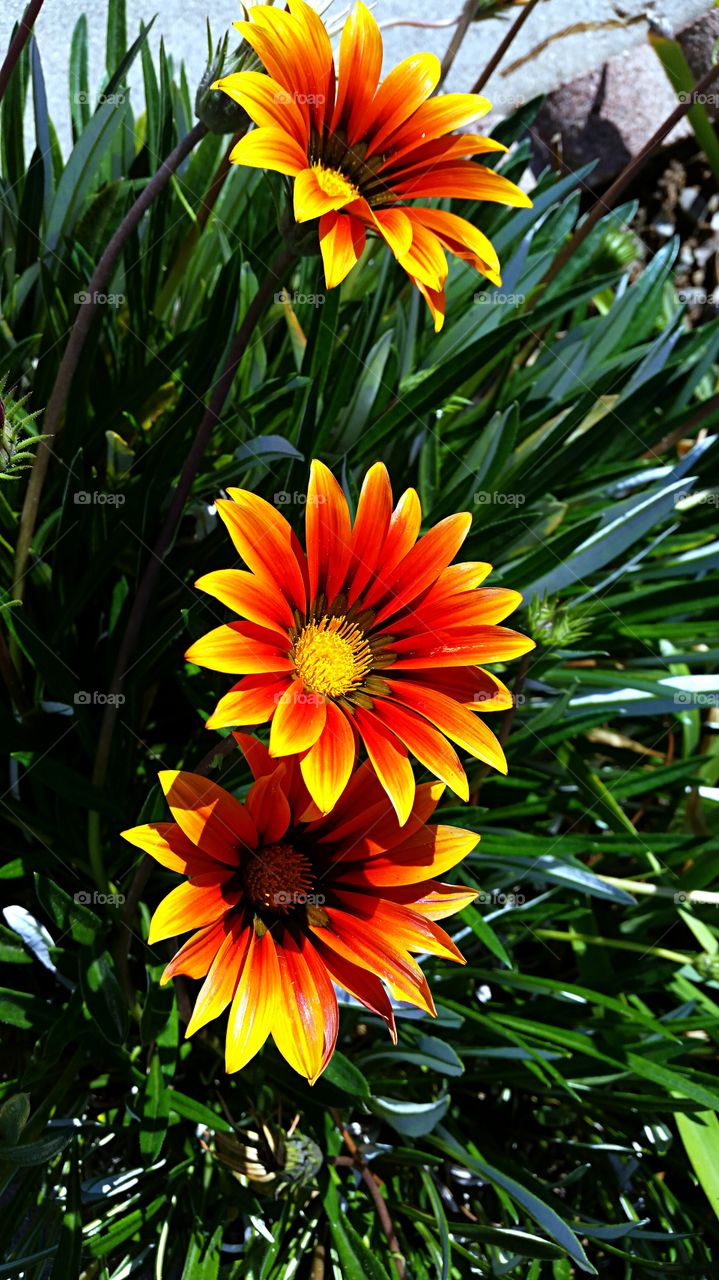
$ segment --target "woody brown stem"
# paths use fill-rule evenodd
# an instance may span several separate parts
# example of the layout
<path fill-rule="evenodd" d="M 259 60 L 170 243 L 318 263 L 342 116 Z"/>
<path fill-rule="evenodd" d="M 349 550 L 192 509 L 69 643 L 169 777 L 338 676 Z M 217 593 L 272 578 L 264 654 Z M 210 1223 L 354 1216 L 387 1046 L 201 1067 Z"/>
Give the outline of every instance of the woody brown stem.
<path fill-rule="evenodd" d="M 30 37 L 36 19 L 42 7 L 43 0 L 30 0 L 19 24 L 18 29 L 10 44 L 9 48 L 0 70 L 0 102 L 2 99 L 5 91 L 25 45 Z"/>

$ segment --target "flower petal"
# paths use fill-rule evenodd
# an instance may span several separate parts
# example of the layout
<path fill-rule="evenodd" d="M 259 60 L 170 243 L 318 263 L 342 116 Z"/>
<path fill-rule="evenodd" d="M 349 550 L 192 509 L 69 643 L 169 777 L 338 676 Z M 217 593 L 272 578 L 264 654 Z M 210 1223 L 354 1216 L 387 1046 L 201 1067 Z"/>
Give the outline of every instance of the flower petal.
<path fill-rule="evenodd" d="M 267 629 L 278 631 L 283 641 L 286 641 L 288 629 L 294 625 L 294 616 L 286 600 L 276 587 L 271 587 L 258 576 L 244 571 L 231 569 L 214 571 L 197 580 L 194 586 L 215 598 L 241 616 Z"/>
<path fill-rule="evenodd" d="M 285 644 L 283 653 L 278 634 L 258 628 L 255 624 L 238 622 L 221 625 L 194 642 L 185 653 L 186 660 L 199 666 L 229 674 L 259 674 L 290 671 L 294 668 L 287 654 L 289 639 Z"/>
<path fill-rule="evenodd" d="M 245 490 L 230 488 L 228 492 L 232 501 L 218 500 L 216 504 L 218 513 L 226 525 L 238 553 L 253 572 L 257 573 L 269 589 L 281 592 L 291 609 L 304 612 L 306 604 L 306 561 L 298 539 L 288 522 L 276 508 L 258 496 Z"/>
<path fill-rule="evenodd" d="M 355 707 L 355 721 L 371 762 L 396 811 L 400 826 L 405 824 L 411 812 L 415 794 L 415 782 L 406 747 L 373 713 L 363 708 Z"/>
<path fill-rule="evenodd" d="M 445 518 L 426 533 L 411 549 L 391 573 L 379 575 L 367 595 L 366 604 L 377 609 L 374 626 L 380 626 L 384 621 L 420 595 L 435 582 L 439 574 L 455 556 L 468 534 L 471 524 L 471 514 L 459 513 Z"/>
<path fill-rule="evenodd" d="M 291 821 L 291 811 L 286 792 L 286 768 L 284 763 L 275 768 L 272 774 L 267 774 L 255 781 L 248 791 L 246 804 L 258 832 L 258 846 L 266 846 L 280 841 L 287 831 Z"/>
<path fill-rule="evenodd" d="M 232 871 L 228 868 L 221 878 L 214 872 L 202 874 L 191 881 L 185 881 L 170 892 L 159 904 L 151 920 L 148 939 L 150 945 L 163 940 L 218 921 L 238 902 L 242 891 L 230 889 L 229 884 L 232 878 Z"/>
<path fill-rule="evenodd" d="M 442 290 L 448 274 L 447 260 L 438 237 L 413 216 L 414 209 L 404 209 L 405 214 L 411 221 L 413 234 L 411 246 L 407 252 L 398 259 L 402 267 L 413 280 L 418 280 L 429 290 L 437 293 Z"/>
<path fill-rule="evenodd" d="M 443 735 L 423 718 L 384 698 L 377 698 L 374 702 L 374 712 L 384 727 L 390 729 L 412 754 L 434 774 L 447 784 L 465 802 L 469 797 L 468 784 L 465 772 L 456 753 Z"/>
<path fill-rule="evenodd" d="M 239 865 L 241 850 L 255 847 L 257 842 L 256 829 L 245 807 L 227 791 L 205 777 L 182 771 L 161 771 L 158 776 L 174 818 L 190 841 L 203 852 L 234 869 Z"/>
<path fill-rule="evenodd" d="M 341 863 L 339 882 L 344 887 L 394 887 L 400 884 L 417 884 L 444 873 L 463 859 L 479 842 L 479 835 L 469 830 L 441 825 L 421 827 L 404 842 L 393 847 L 387 856 L 380 855 L 370 858 L 357 857 L 354 848 Z"/>
<path fill-rule="evenodd" d="M 498 677 L 478 667 L 442 667 L 424 670 L 413 670 L 411 677 L 414 683 L 423 689 L 435 689 L 458 702 L 484 712 L 509 709 L 513 704 L 513 695 Z"/>
<path fill-rule="evenodd" d="M 351 526 L 347 502 L 341 487 L 327 467 L 318 460 L 313 460 L 311 467 L 306 508 L 306 542 L 311 599 L 322 592 L 325 596 L 330 605 L 344 583 L 351 552 Z"/>
<path fill-rule="evenodd" d="M 256 125 L 264 127 L 275 127 L 290 135 L 305 154 L 309 138 L 309 131 L 304 117 L 292 95 L 270 76 L 259 72 L 245 71 L 225 76 L 214 83 L 213 88 L 221 90 L 244 109 Z"/>
<path fill-rule="evenodd" d="M 289 676 L 278 677 L 273 672 L 268 675 L 251 675 L 244 678 L 227 694 L 220 699 L 214 711 L 206 722 L 206 729 L 220 729 L 237 725 L 260 725 L 270 720 L 282 696 L 290 686 Z"/>
<path fill-rule="evenodd" d="M 365 788 L 365 804 L 359 796 L 354 813 L 339 821 L 335 809 L 318 823 L 312 825 L 311 833 L 320 845 L 327 843 L 338 845 L 337 854 L 341 860 L 361 861 L 399 846 L 424 825 L 433 813 L 445 789 L 444 785 L 438 782 L 417 784 L 411 813 L 406 823 L 401 827 L 386 793 L 382 791 L 380 799 L 375 804 Z"/>
<path fill-rule="evenodd" d="M 449 936 L 429 919 L 420 915 L 404 905 L 384 899 L 378 899 L 368 894 L 349 892 L 343 888 L 338 896 L 344 907 L 354 914 L 357 933 L 364 938 L 370 936 L 391 938 L 394 945 L 410 951 L 426 952 L 464 964 L 465 960 Z"/>
<path fill-rule="evenodd" d="M 319 238 L 324 267 L 327 289 L 337 287 L 346 277 L 359 260 L 365 248 L 366 238 L 365 228 L 360 220 L 350 214 L 331 211 L 323 214 L 320 219 Z"/>
<path fill-rule="evenodd" d="M 306 153 L 293 136 L 283 128 L 272 125 L 253 129 L 239 140 L 230 152 L 229 159 L 231 163 L 248 167 L 255 167 L 293 176 L 301 172 L 307 165 Z"/>
<path fill-rule="evenodd" d="M 196 1000 L 192 1015 L 185 1032 L 187 1038 L 209 1022 L 220 1016 L 232 1000 L 249 944 L 251 931 L 245 919 L 238 919 L 230 923 L 226 936 L 219 948 Z"/>
<path fill-rule="evenodd" d="M 476 758 L 506 774 L 508 768 L 503 749 L 497 738 L 478 716 L 459 703 L 442 693 L 416 685 L 410 681 L 404 680 L 398 681 L 386 680 L 391 694 L 401 705 L 418 713 Z"/>
<path fill-rule="evenodd" d="M 326 720 L 326 702 L 323 696 L 305 688 L 303 682 L 297 678 L 282 695 L 277 703 L 271 726 L 269 749 L 273 757 L 292 755 L 310 748 L 317 742 L 324 728 Z"/>
<path fill-rule="evenodd" d="M 383 556 L 392 512 L 392 490 L 386 466 L 378 461 L 366 473 L 361 490 L 351 537 L 351 557 L 346 577 L 348 604 L 353 604 L 371 577 L 377 570 Z"/>
<path fill-rule="evenodd" d="M 210 854 L 200 852 L 177 824 L 170 822 L 155 822 L 124 831 L 120 835 L 130 843 L 138 847 L 155 859 L 160 864 L 172 870 L 191 876 L 211 870 L 215 860 Z"/>
<path fill-rule="evenodd" d="M 160 985 L 166 985 L 175 975 L 180 974 L 195 979 L 203 977 L 207 974 L 214 957 L 226 934 L 226 919 L 224 914 L 220 919 L 204 927 L 190 937 L 177 952 L 165 969 L 160 979 Z"/>
<path fill-rule="evenodd" d="M 314 936 L 314 945 L 321 963 L 325 965 L 332 979 L 354 998 L 385 1021 L 389 1029 L 393 1042 L 398 1043 L 393 1009 L 380 980 L 375 974 L 351 962 L 342 955 L 328 947 L 319 937 Z"/>
<path fill-rule="evenodd" d="M 432 317 L 435 333 L 440 332 L 443 327 L 446 313 L 446 295 L 443 287 L 439 289 L 431 289 L 419 279 L 410 274 L 410 278 L 427 303 Z"/>
<path fill-rule="evenodd" d="M 440 138 L 472 123 L 487 113 L 492 108 L 489 100 L 477 94 L 449 93 L 434 97 L 422 104 L 402 128 L 396 131 L 387 150 L 389 154 L 388 163 L 394 164 L 399 157 L 421 144 Z"/>
<path fill-rule="evenodd" d="M 421 527 L 421 508 L 419 498 L 415 490 L 411 487 L 402 494 L 391 517 L 390 525 L 381 559 L 381 571 L 384 578 L 388 575 L 409 551 L 416 541 Z"/>
<path fill-rule="evenodd" d="M 276 1011 L 282 998 L 276 950 L 271 932 L 265 931 L 260 935 L 252 931 L 244 964 L 237 986 L 229 1015 L 226 1042 L 226 1069 L 229 1074 L 240 1070 L 261 1048 L 270 1032 Z"/>
<path fill-rule="evenodd" d="M 381 33 L 376 21 L 364 3 L 359 2 L 354 6 L 344 24 L 340 40 L 338 85 L 335 109 L 331 125 L 332 133 L 339 128 L 345 129 L 350 147 L 362 136 L 372 111 L 372 106 L 381 73 L 383 50 Z"/>
<path fill-rule="evenodd" d="M 409 954 L 403 954 L 390 940 L 391 934 L 384 935 L 348 911 L 326 906 L 325 911 L 329 922 L 327 926 L 309 923 L 312 934 L 324 943 L 326 947 L 342 958 L 373 973 L 401 993 L 401 997 L 434 1015 L 434 1005 L 424 976 L 419 966 Z"/>
<path fill-rule="evenodd" d="M 370 141 L 366 154 L 367 159 L 383 149 L 383 145 L 412 115 L 431 95 L 439 82 L 441 71 L 439 59 L 433 53 L 417 53 L 409 56 L 391 70 L 380 86 L 374 99 L 372 117 L 366 128 Z"/>
<path fill-rule="evenodd" d="M 508 660 L 517 657 L 534 649 L 534 642 L 521 634 L 500 626 L 477 626 L 471 633 L 447 638 L 427 636 L 409 637 L 396 641 L 392 647 L 397 656 L 392 671 L 425 668 L 435 665 L 460 666 Z"/>
<path fill-rule="evenodd" d="M 496 202 L 515 207 L 532 207 L 532 202 L 517 185 L 493 170 L 470 161 L 445 164 L 440 164 L 393 184 L 395 192 L 404 199 L 413 199 L 421 197 L 459 197 Z"/>
<path fill-rule="evenodd" d="M 342 189 L 331 194 L 327 192 L 319 182 L 317 170 L 313 167 L 306 167 L 296 176 L 293 197 L 294 217 L 296 222 L 302 223 L 320 218 L 331 211 L 341 209 L 356 198 L 356 193 L 349 193 L 346 189 Z"/>
<path fill-rule="evenodd" d="M 434 920 L 442 919 L 463 910 L 473 902 L 478 896 L 477 890 L 466 886 L 448 884 L 437 881 L 428 881 L 424 884 L 384 888 L 383 893 L 395 901 L 409 904 L 413 912 L 418 912 Z"/>
<path fill-rule="evenodd" d="M 421 208 L 413 208 L 413 218 L 436 235 L 442 246 L 459 258 L 468 262 L 499 285 L 501 281 L 499 258 L 490 240 L 467 220 L 446 211 Z"/>
<path fill-rule="evenodd" d="M 295 1070 L 306 1077 L 312 1085 L 326 1064 L 325 1051 L 325 1018 L 330 1023 L 337 1023 L 337 1002 L 331 982 L 325 975 L 324 982 L 318 965 L 311 971 L 304 954 L 304 946 L 300 946 L 287 931 L 276 946 L 282 992 L 282 999 L 277 1003 L 272 1024 L 272 1035 L 278 1049 Z M 334 1047 L 335 1032 L 331 1042 Z"/>
<path fill-rule="evenodd" d="M 345 713 L 329 700 L 326 705 L 326 721 L 319 737 L 300 763 L 302 775 L 308 790 L 317 807 L 325 814 L 331 811 L 348 783 L 356 757 L 355 737 L 350 723 Z"/>

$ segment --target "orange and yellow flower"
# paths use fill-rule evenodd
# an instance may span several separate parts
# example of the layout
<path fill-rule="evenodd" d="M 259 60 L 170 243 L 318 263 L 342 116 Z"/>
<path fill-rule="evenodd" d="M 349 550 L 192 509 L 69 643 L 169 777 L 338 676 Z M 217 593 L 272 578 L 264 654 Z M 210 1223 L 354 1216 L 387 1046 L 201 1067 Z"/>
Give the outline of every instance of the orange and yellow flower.
<path fill-rule="evenodd" d="M 261 1048 L 269 1035 L 292 1067 L 314 1083 L 331 1058 L 338 1034 L 338 1007 L 333 982 L 384 1020 L 396 1042 L 391 996 L 435 1014 L 430 988 L 412 953 L 426 953 L 465 963 L 452 940 L 436 921 L 459 911 L 476 897 L 474 890 L 436 880 L 474 848 L 479 836 L 458 828 L 427 824 L 444 788 L 439 784 L 420 785 L 408 823 L 401 828 L 385 794 L 369 767 L 361 765 L 331 816 L 318 816 L 295 758 L 277 763 L 258 739 L 236 733 L 255 779 L 243 803 L 213 782 L 192 773 L 169 771 L 159 775 L 174 822 L 156 822 L 124 832 L 124 838 L 187 879 L 164 898 L 151 919 L 149 944 L 193 931 L 164 971 L 163 984 L 179 973 L 203 981 L 187 1030 L 188 1037 L 229 1008 L 226 1044 L 227 1072 L 239 1071 Z"/>
<path fill-rule="evenodd" d="M 320 812 L 329 812 L 346 789 L 361 742 L 403 825 L 412 810 L 415 788 L 410 753 L 465 800 L 469 797 L 466 775 L 451 742 L 478 759 L 507 772 L 501 744 L 476 712 L 511 707 L 511 693 L 483 664 L 514 658 L 534 648 L 532 641 L 500 624 L 522 601 L 516 590 L 480 588 L 492 566 L 478 562 L 451 564 L 470 528 L 470 514 L 450 515 L 418 539 L 422 513 L 416 491 L 408 488 L 395 506 L 385 465 L 377 462 L 365 476 L 353 525 L 344 493 L 328 468 L 316 460 L 312 465 L 306 504 L 306 555 L 287 520 L 275 507 L 251 492 L 235 489 L 216 506 L 247 569 L 216 570 L 195 584 L 242 618 L 218 627 L 189 647 L 186 659 L 203 667 L 243 677 L 219 702 L 206 727 L 214 729 L 270 723 L 269 751 L 276 759 L 299 754 L 302 777 Z"/>
<path fill-rule="evenodd" d="M 455 93 L 431 97 L 440 80 L 440 62 L 433 53 L 414 54 L 404 60 L 380 82 L 383 53 L 380 29 L 366 5 L 357 3 L 343 26 L 336 71 L 329 35 L 317 13 L 303 0 L 287 0 L 287 9 L 260 4 L 248 10 L 248 19 L 234 24 L 259 57 L 268 74 L 245 71 L 222 78 L 213 84 L 242 106 L 257 127 L 240 140 L 229 157 L 233 163 L 276 171 L 294 179 L 294 218 L 298 224 L 316 221 L 328 288 L 341 283 L 364 252 L 367 230 L 383 239 L 427 301 L 438 331 L 445 317 L 446 250 L 469 263 L 494 284 L 501 284 L 497 254 L 487 236 L 456 214 L 407 203 L 418 198 L 457 197 L 527 207 L 532 202 L 513 182 L 472 160 L 473 156 L 507 150 L 503 145 L 483 136 L 451 132 L 478 120 L 492 105 L 480 95 Z"/>

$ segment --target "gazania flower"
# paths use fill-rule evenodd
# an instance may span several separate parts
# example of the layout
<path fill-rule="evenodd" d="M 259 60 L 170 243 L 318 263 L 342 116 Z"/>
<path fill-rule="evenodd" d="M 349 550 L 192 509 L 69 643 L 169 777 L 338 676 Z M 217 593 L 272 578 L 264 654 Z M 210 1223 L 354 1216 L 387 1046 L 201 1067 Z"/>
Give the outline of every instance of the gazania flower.
<path fill-rule="evenodd" d="M 226 1047 L 227 1072 L 238 1071 L 259 1051 L 269 1034 L 292 1067 L 313 1082 L 330 1060 L 339 1028 L 334 982 L 383 1019 L 396 1040 L 390 995 L 435 1014 L 428 984 L 412 953 L 426 953 L 464 962 L 452 940 L 435 921 L 462 909 L 475 895 L 473 890 L 442 883 L 434 878 L 459 862 L 478 842 L 475 834 L 453 827 L 425 825 L 444 789 L 436 784 L 419 786 L 409 822 L 401 829 L 383 790 L 367 765 L 357 770 L 339 805 L 329 817 L 317 816 L 295 759 L 278 764 L 256 738 L 235 734 L 255 777 L 244 804 L 208 779 L 186 772 L 163 772 L 159 777 L 175 822 L 154 823 L 122 833 L 160 863 L 189 877 L 162 901 L 151 919 L 149 944 L 193 931 L 162 974 L 164 983 L 177 974 L 204 979 L 187 1031 L 188 1036 L 229 1008 Z"/>
<path fill-rule="evenodd" d="M 407 490 L 392 511 L 392 491 L 384 464 L 376 463 L 365 477 L 353 527 L 343 492 L 329 470 L 317 460 L 312 465 L 306 504 L 306 554 L 280 511 L 250 491 L 229 489 L 231 501 L 217 501 L 217 508 L 248 571 L 234 569 L 212 572 L 196 584 L 243 618 L 218 627 L 191 646 L 185 657 L 203 667 L 243 676 L 206 721 L 209 729 L 271 722 L 269 750 L 277 758 L 300 754 L 303 780 L 320 811 L 329 812 L 346 786 L 361 742 L 403 825 L 412 807 L 415 787 L 409 752 L 466 801 L 468 778 L 448 738 L 473 756 L 507 772 L 501 744 L 476 713 L 511 706 L 511 696 L 500 680 L 483 669 L 483 664 L 512 658 L 533 648 L 533 642 L 499 624 L 522 600 L 514 590 L 478 588 L 492 566 L 480 562 L 450 565 L 468 532 L 472 518 L 466 513 L 447 517 L 418 540 L 422 512 L 415 490 Z"/>
<path fill-rule="evenodd" d="M 526 207 L 532 204 L 516 185 L 490 169 L 474 163 L 470 157 L 507 149 L 489 138 L 451 132 L 482 117 L 492 104 L 477 94 L 452 94 L 431 98 L 440 78 L 440 62 L 433 53 L 415 54 L 405 59 L 380 82 L 383 53 L 380 29 L 365 4 L 357 3 L 343 26 L 336 72 L 330 39 L 318 14 L 303 0 L 287 0 L 288 9 L 257 4 L 248 11 L 248 20 L 234 23 L 269 73 L 243 72 L 225 77 L 213 84 L 241 105 L 258 127 L 241 139 L 229 156 L 233 163 L 273 170 L 294 179 L 294 216 L 297 224 L 319 220 L 319 239 L 328 287 L 339 285 L 360 258 L 368 230 L 382 238 L 428 302 L 438 331 L 445 313 L 446 250 L 467 261 L 494 284 L 501 284 L 498 258 L 489 240 L 473 225 L 454 214 L 407 203 L 421 197 L 461 197 Z"/>

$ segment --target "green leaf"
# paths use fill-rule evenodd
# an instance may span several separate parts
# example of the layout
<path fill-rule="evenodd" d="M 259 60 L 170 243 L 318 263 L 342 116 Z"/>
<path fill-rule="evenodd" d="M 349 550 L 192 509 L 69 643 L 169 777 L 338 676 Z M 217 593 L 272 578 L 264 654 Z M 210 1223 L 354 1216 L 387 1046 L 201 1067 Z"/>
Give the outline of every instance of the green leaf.
<path fill-rule="evenodd" d="M 360 1070 L 343 1054 L 336 1049 L 323 1074 L 323 1079 L 338 1088 L 357 1097 L 370 1097 L 371 1091 L 368 1082 Z"/>
<path fill-rule="evenodd" d="M 217 1280 L 219 1274 L 223 1228 L 218 1226 L 210 1239 L 201 1230 L 197 1224 L 194 1229 L 190 1245 L 188 1249 L 182 1274 L 182 1280 Z"/>
<path fill-rule="evenodd" d="M 93 958 L 81 971 L 81 985 L 84 999 L 91 1017 L 104 1037 L 113 1045 L 122 1045 L 127 1034 L 128 1022 L 128 1014 L 127 1005 L 115 973 L 114 965 L 111 957 L 106 950 Z"/>
<path fill-rule="evenodd" d="M 583 1271 L 589 1274 L 597 1274 L 596 1270 L 589 1261 L 581 1244 L 572 1230 L 553 1208 L 513 1179 L 478 1157 L 472 1156 L 452 1141 L 446 1131 L 441 1131 L 441 1139 L 436 1137 L 430 1138 L 430 1142 L 478 1172 L 494 1185 L 507 1193 L 513 1201 L 521 1205 L 538 1224 L 560 1245 L 579 1267 Z"/>
<path fill-rule="evenodd" d="M 154 1164 L 158 1158 L 163 1147 L 166 1135 L 170 1108 L 170 1102 L 161 1067 L 159 1054 L 156 1050 L 152 1056 L 149 1070 L 139 1106 L 141 1119 L 140 1138 L 140 1151 L 148 1165 Z"/>
<path fill-rule="evenodd" d="M 431 1103 L 422 1103 L 378 1096 L 372 1097 L 368 1103 L 373 1113 L 383 1119 L 402 1135 L 415 1138 L 430 1134 L 445 1116 L 450 1102 L 449 1094 L 444 1094 Z"/>
<path fill-rule="evenodd" d="M 68 933 L 73 940 L 83 946 L 90 946 L 102 926 L 99 917 L 84 904 L 86 899 L 91 899 L 92 895 L 87 891 L 77 891 L 74 899 L 49 877 L 35 873 L 35 887 L 38 899 L 54 923 L 63 935 Z"/>

